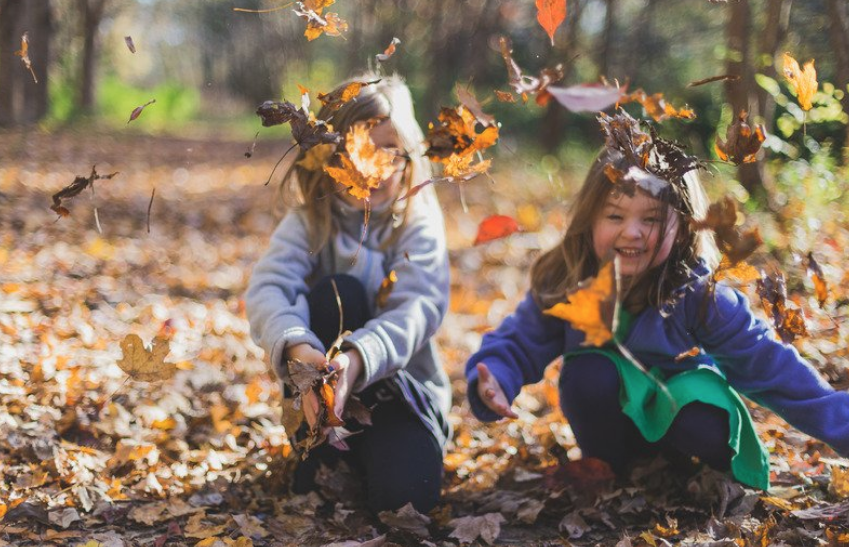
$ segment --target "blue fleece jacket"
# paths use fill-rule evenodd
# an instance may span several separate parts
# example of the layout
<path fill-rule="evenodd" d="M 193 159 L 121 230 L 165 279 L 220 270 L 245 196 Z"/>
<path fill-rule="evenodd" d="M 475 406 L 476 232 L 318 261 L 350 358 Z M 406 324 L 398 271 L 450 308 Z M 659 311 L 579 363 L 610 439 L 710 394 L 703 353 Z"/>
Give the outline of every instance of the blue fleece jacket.
<path fill-rule="evenodd" d="M 747 297 L 738 291 L 721 283 L 716 284 L 713 296 L 708 291 L 709 271 L 701 266 L 686 286 L 679 291 L 680 299 L 662 310 L 650 306 L 635 317 L 624 344 L 642 364 L 661 368 L 668 376 L 702 366 L 708 366 L 718 370 L 739 393 L 775 412 L 796 428 L 827 443 L 843 456 L 849 455 L 849 393 L 835 391 L 793 347 L 782 343 L 767 324 L 753 315 Z M 500 417 L 484 405 L 477 392 L 477 363 L 484 362 L 498 381 L 511 403 L 524 385 L 541 381 L 545 369 L 556 357 L 579 348 L 585 338 L 584 333 L 573 328 L 570 323 L 543 314 L 529 293 L 513 314 L 506 318 L 496 330 L 484 335 L 482 346 L 467 362 L 468 395 L 473 413 L 481 420 L 492 421 Z M 676 357 L 694 347 L 702 348 L 701 354 L 675 362 Z"/>

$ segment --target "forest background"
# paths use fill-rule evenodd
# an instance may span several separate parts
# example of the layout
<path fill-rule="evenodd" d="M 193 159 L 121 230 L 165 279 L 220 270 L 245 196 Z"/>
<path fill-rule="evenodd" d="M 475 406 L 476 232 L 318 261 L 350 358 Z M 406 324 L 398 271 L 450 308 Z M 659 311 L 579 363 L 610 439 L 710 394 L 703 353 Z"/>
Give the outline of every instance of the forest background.
<path fill-rule="evenodd" d="M 695 120 L 664 120 L 659 129 L 704 159 L 717 160 L 714 144 L 741 109 L 765 127 L 766 141 L 753 164 L 710 163 L 704 180 L 712 200 L 730 193 L 741 205 L 740 224 L 759 226 L 765 243 L 751 264 L 787 276 L 790 301 L 807 313 L 809 335 L 794 343 L 836 387 L 847 389 L 846 273 L 849 80 L 849 7 L 844 0 L 569 0 L 567 18 L 551 40 L 539 24 L 533 0 L 340 0 L 331 8 L 350 24 L 341 37 L 304 38 L 304 21 L 282 2 L 263 0 L 0 0 L 0 432 L 0 544 L 184 545 L 384 544 L 456 543 L 653 545 L 671 542 L 697 545 L 838 544 L 845 542 L 849 465 L 823 445 L 793 431 L 765 410 L 754 409 L 759 429 L 771 448 L 775 490 L 759 494 L 704 473 L 671 489 L 656 471 L 637 478 L 637 487 L 612 489 L 604 469 L 582 468 L 572 434 L 559 415 L 551 377 L 516 401 L 522 417 L 511 425 L 479 426 L 465 406 L 461 365 L 485 332 L 513 308 L 527 286 L 527 268 L 540 249 L 554 245 L 566 224 L 565 208 L 603 138 L 593 113 L 572 113 L 557 102 L 502 103 L 493 90 L 509 91 L 498 38 L 510 38 L 516 60 L 529 75 L 562 62 L 565 86 L 608 79 L 694 109 Z M 323 498 L 285 497 L 287 441 L 279 425 L 279 391 L 247 333 L 241 296 L 251 269 L 277 220 L 271 206 L 276 181 L 263 186 L 289 143 L 288 126 L 261 128 L 254 111 L 263 100 L 298 100 L 299 84 L 319 93 L 371 66 L 395 36 L 401 44 L 382 70 L 404 75 L 412 89 L 421 126 L 435 122 L 441 106 L 456 106 L 456 86 L 468 87 L 501 125 L 490 176 L 463 184 L 463 208 L 457 184 L 437 184 L 447 218 L 453 277 L 451 311 L 438 338 L 455 387 L 455 435 L 446 462 L 445 503 L 437 514 L 368 517 L 338 481 L 328 478 Z M 117 367 L 121 340 L 129 333 L 169 336 L 177 375 L 164 384 L 131 382 Z M 802 63 L 814 58 L 820 84 L 812 109 L 803 112 L 783 75 L 781 56 L 786 50 Z M 119 173 L 69 202 L 70 216 L 57 219 L 50 197 L 96 165 L 100 174 Z M 480 246 L 472 246 L 480 220 L 494 213 L 514 216 L 524 232 Z M 806 269 L 808 252 L 815 254 L 829 282 L 829 301 L 821 309 Z M 27 31 L 31 73 L 16 54 Z M 740 77 L 692 87 L 687 84 L 723 73 Z M 131 123 L 132 111 L 154 99 Z"/>

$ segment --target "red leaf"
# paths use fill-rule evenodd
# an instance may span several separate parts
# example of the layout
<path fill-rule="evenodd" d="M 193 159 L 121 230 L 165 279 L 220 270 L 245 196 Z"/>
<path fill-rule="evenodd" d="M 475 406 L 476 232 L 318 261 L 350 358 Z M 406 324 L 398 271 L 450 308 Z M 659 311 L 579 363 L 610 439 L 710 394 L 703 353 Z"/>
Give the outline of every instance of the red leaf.
<path fill-rule="evenodd" d="M 538 11 L 537 18 L 538 22 L 545 30 L 549 36 L 553 47 L 554 43 L 554 36 L 557 29 L 565 19 L 567 14 L 566 0 L 536 0 L 536 6 Z"/>
<path fill-rule="evenodd" d="M 483 220 L 479 226 L 477 236 L 474 243 L 476 245 L 497 239 L 503 238 L 521 230 L 516 220 L 511 217 L 502 215 L 493 215 Z"/>

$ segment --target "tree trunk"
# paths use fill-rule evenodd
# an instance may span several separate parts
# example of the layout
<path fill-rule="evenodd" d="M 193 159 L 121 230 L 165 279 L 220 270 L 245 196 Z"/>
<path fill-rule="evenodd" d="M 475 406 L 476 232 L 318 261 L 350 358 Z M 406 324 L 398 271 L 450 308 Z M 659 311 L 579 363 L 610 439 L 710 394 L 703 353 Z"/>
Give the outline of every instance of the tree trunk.
<path fill-rule="evenodd" d="M 837 87 L 844 92 L 841 101 L 844 112 L 849 113 L 849 91 L 847 87 L 849 83 L 849 17 L 845 0 L 826 0 L 830 23 L 829 31 L 831 44 L 835 55 Z M 844 164 L 849 160 L 849 125 L 847 125 L 844 141 L 844 149 L 841 159 Z"/>
<path fill-rule="evenodd" d="M 23 2 L 16 0 L 0 0 L 0 63 L 0 126 L 9 126 L 35 123 L 48 112 L 48 84 L 47 71 L 49 59 L 49 43 L 51 36 L 51 25 L 49 0 L 30 0 Z M 21 49 L 21 39 L 24 32 L 28 33 L 28 54 L 33 71 L 38 79 L 38 84 L 15 52 Z"/>
<path fill-rule="evenodd" d="M 741 0 L 728 4 L 729 16 L 726 29 L 727 50 L 726 71 L 730 74 L 740 75 L 739 80 L 734 81 L 728 80 L 725 84 L 726 96 L 735 117 L 742 111 L 757 112 L 752 106 L 753 93 L 755 85 L 751 62 L 751 50 L 748 38 L 752 35 L 752 14 L 749 0 Z M 763 168 L 762 161 L 739 165 L 736 173 L 740 182 L 752 198 L 765 203 L 766 199 L 763 181 Z"/>
<path fill-rule="evenodd" d="M 105 6 L 107 0 L 78 0 L 78 6 L 80 11 L 83 37 L 83 49 L 80 62 L 80 78 L 77 99 L 77 106 L 80 112 L 88 114 L 94 110 L 96 92 L 95 85 L 96 79 L 95 70 L 97 61 L 99 40 L 98 33 Z"/>
<path fill-rule="evenodd" d="M 611 63 L 610 58 L 614 39 L 615 19 L 615 15 L 617 0 L 605 0 L 605 22 L 604 29 L 601 36 L 601 42 L 598 51 L 597 63 L 599 76 L 607 76 Z"/>
<path fill-rule="evenodd" d="M 761 73 L 774 79 L 780 79 L 775 67 L 779 46 L 783 40 L 788 29 L 792 0 L 770 0 L 766 5 L 766 18 L 764 30 L 761 34 L 760 51 L 760 59 L 770 59 L 769 63 L 759 68 Z M 775 111 L 775 100 L 767 91 L 754 83 L 758 109 L 757 113 L 765 127 L 770 130 L 773 124 Z"/>

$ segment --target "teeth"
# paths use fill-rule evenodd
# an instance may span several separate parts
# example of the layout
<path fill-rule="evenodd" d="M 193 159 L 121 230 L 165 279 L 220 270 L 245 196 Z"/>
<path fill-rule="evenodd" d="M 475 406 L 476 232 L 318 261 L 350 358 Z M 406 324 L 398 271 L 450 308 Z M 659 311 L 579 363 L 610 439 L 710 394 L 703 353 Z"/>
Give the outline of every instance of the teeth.
<path fill-rule="evenodd" d="M 617 249 L 617 252 L 622 255 L 626 257 L 635 257 L 639 255 L 643 252 L 642 250 L 622 249 Z"/>

